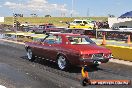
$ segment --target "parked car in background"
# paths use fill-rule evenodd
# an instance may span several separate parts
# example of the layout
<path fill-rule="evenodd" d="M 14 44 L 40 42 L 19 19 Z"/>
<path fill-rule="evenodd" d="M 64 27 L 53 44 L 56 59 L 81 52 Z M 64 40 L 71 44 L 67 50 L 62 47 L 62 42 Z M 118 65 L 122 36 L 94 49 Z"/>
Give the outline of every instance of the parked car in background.
<path fill-rule="evenodd" d="M 68 28 L 81 28 L 94 29 L 94 24 L 91 22 L 89 22 L 86 20 L 75 19 L 72 23 L 69 24 Z"/>
<path fill-rule="evenodd" d="M 45 24 L 37 26 L 33 28 L 32 27 L 33 32 L 40 33 L 53 32 L 59 32 L 65 30 L 65 28 L 61 27 L 56 27 L 55 25 L 51 24 Z"/>
<path fill-rule="evenodd" d="M 86 35 L 91 38 L 95 38 L 96 36 L 96 30 L 90 29 L 77 28 L 72 29 L 74 28 L 70 29 L 72 28 L 68 28 L 66 32 L 69 33 L 77 34 Z"/>
<path fill-rule="evenodd" d="M 35 57 L 41 57 L 57 63 L 59 69 L 64 70 L 68 69 L 70 65 L 71 67 L 72 65 L 79 66 L 88 66 L 90 65 L 97 66 L 102 63 L 107 63 L 112 57 L 111 51 L 110 50 L 103 47 L 97 45 L 87 36 L 78 34 L 66 33 L 53 33 L 55 34 L 50 34 L 45 37 L 46 38 L 39 40 L 41 41 L 27 42 L 25 44 L 25 48 L 27 52 L 27 56 L 30 61 L 34 61 L 35 59 Z"/>
<path fill-rule="evenodd" d="M 96 22 L 97 28 L 99 29 L 104 28 L 105 29 L 109 29 L 109 25 L 107 21 L 105 22 Z"/>

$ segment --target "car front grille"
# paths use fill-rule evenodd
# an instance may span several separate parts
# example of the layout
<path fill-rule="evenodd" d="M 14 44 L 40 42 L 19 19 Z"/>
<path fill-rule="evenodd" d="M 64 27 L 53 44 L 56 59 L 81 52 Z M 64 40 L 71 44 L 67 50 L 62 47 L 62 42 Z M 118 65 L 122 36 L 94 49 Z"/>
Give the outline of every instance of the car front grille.
<path fill-rule="evenodd" d="M 93 54 L 93 58 L 96 57 L 100 58 L 104 56 L 103 55 L 102 53 L 98 54 Z"/>

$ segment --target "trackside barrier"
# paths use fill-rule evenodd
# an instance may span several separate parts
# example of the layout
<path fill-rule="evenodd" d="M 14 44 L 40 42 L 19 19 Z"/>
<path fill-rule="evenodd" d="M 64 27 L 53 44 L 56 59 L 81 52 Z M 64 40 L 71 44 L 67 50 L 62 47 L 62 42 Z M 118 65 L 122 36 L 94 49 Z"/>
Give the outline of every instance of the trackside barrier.
<path fill-rule="evenodd" d="M 15 33 L 13 32 L 11 33 L 5 33 L 4 35 L 4 39 L 13 40 L 17 40 L 19 42 L 23 42 L 32 41 L 33 39 L 34 38 L 41 37 L 41 38 L 45 35 L 41 34 L 36 34 L 28 32 L 19 32 Z"/>
<path fill-rule="evenodd" d="M 116 46 L 114 45 L 106 45 L 105 47 L 111 50 L 114 57 L 115 58 L 122 59 L 120 60 L 132 61 L 132 47 Z"/>
<path fill-rule="evenodd" d="M 102 39 L 104 34 L 106 38 L 106 39 L 111 40 L 118 40 L 127 41 L 128 37 L 126 36 L 131 35 L 132 35 L 132 30 L 115 30 L 105 29 L 101 29 L 97 31 L 97 38 Z M 132 39 L 132 36 L 129 38 Z"/>

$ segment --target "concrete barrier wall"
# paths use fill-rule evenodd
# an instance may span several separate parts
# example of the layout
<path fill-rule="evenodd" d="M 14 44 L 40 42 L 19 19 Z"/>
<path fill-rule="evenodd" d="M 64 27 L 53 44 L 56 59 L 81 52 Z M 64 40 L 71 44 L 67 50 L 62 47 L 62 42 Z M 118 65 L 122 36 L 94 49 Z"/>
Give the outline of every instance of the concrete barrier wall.
<path fill-rule="evenodd" d="M 128 47 L 118 46 L 110 45 L 106 45 L 105 47 L 111 50 L 114 57 L 115 58 L 117 58 L 123 60 L 132 61 L 132 47 Z"/>

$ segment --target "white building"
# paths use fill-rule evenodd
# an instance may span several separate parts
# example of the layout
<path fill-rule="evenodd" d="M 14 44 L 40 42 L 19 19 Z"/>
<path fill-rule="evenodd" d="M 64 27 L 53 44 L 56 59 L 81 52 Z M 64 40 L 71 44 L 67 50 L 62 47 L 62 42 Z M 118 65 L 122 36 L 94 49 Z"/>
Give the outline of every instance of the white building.
<path fill-rule="evenodd" d="M 132 11 L 131 11 L 129 12 L 128 12 L 124 14 L 117 18 L 116 17 L 112 18 L 108 18 L 109 27 L 112 28 L 132 28 Z"/>
<path fill-rule="evenodd" d="M 132 28 L 132 18 L 108 18 L 109 27 L 112 28 Z"/>

